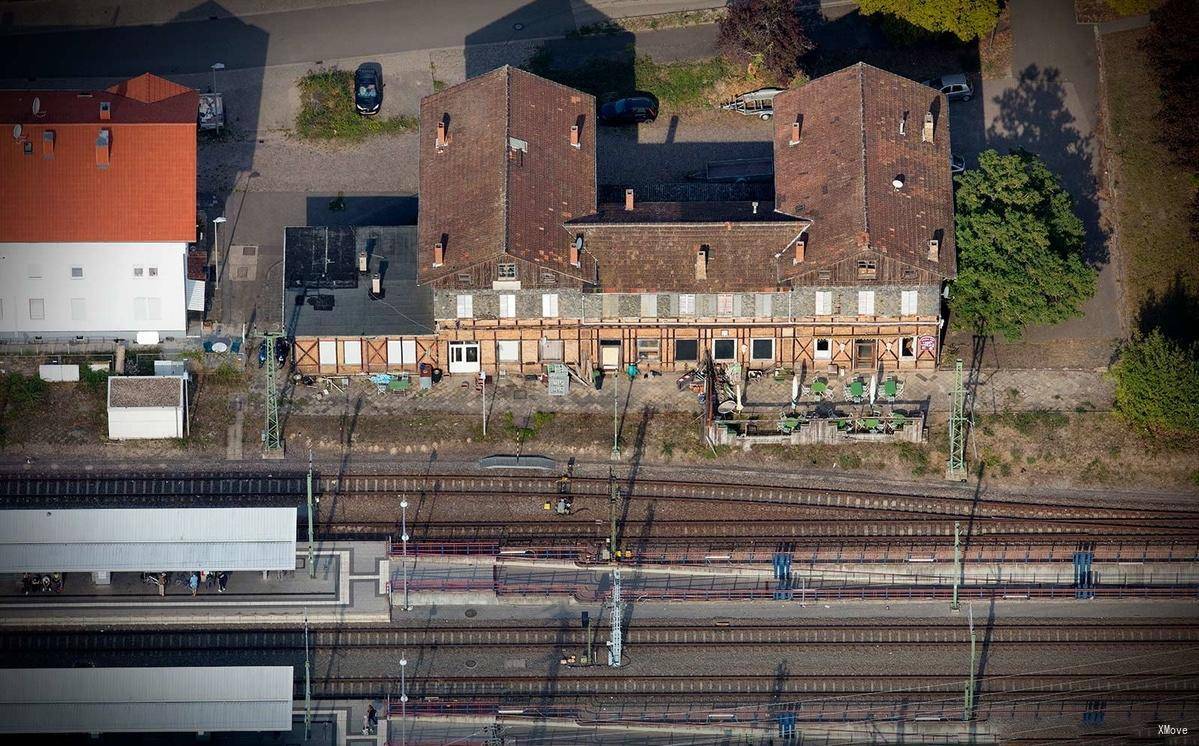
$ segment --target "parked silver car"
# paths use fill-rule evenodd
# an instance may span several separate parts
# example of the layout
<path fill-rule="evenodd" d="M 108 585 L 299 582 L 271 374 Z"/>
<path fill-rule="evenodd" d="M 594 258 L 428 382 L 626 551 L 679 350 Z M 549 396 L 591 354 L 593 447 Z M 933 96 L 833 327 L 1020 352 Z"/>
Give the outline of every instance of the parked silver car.
<path fill-rule="evenodd" d="M 925 81 L 923 84 L 939 90 L 951 101 L 957 100 L 968 101 L 972 98 L 973 92 L 972 87 L 964 74 L 951 74 Z"/>

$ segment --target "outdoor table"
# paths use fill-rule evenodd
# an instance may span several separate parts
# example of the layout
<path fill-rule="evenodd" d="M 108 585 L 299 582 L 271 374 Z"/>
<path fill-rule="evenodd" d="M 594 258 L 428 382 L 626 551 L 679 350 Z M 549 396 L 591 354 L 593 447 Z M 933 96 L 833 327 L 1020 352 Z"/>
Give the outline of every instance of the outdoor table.
<path fill-rule="evenodd" d="M 880 420 L 877 418 L 868 418 L 864 420 L 864 425 L 865 429 L 872 431 L 879 429 L 880 424 Z"/>
<path fill-rule="evenodd" d="M 853 399 L 856 400 L 862 398 L 864 391 L 864 386 L 861 380 L 855 379 L 849 384 L 849 391 Z"/>
<path fill-rule="evenodd" d="M 884 395 L 889 398 L 895 398 L 898 393 L 898 382 L 894 377 L 886 379 L 884 383 Z"/>
<path fill-rule="evenodd" d="M 813 394 L 822 396 L 826 393 L 828 386 L 827 382 L 823 379 L 817 379 L 812 383 L 811 388 Z"/>

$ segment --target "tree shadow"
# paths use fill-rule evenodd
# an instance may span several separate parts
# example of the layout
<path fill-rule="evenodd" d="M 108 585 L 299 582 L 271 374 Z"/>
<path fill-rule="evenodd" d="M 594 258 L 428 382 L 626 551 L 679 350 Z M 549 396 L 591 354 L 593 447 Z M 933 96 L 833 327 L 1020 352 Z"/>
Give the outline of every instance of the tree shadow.
<path fill-rule="evenodd" d="M 1097 179 L 1094 172 L 1094 135 L 1083 135 L 1067 105 L 1067 91 L 1059 69 L 1030 65 L 1019 73 L 1016 86 L 1005 90 L 992 100 L 998 107 L 998 114 L 987 128 L 987 146 L 1001 151 L 1022 149 L 1040 157 L 1059 178 L 1062 185 L 1073 198 L 1076 213 L 1082 221 L 1085 231 L 1084 259 L 1095 267 L 1109 262 L 1107 242 L 1108 231 L 1103 227 L 1101 220 Z"/>
<path fill-rule="evenodd" d="M 1175 274 L 1169 286 L 1162 292 L 1150 288 L 1139 308 L 1137 319 L 1138 330 L 1143 334 L 1148 334 L 1158 329 L 1164 336 L 1182 346 L 1187 347 L 1199 340 L 1199 325 L 1195 324 L 1199 316 L 1199 295 L 1189 286 L 1181 272 Z"/>

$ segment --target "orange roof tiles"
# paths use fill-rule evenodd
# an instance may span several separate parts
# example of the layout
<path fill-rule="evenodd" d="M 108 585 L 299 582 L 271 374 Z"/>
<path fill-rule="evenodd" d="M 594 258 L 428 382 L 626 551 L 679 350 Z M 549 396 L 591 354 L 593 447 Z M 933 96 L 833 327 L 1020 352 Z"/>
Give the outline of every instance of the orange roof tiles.
<path fill-rule="evenodd" d="M 196 230 L 196 128 L 198 93 L 148 73 L 99 92 L 55 91 L 0 91 L 0 199 L 0 242 L 109 242 L 194 241 Z M 99 143 L 103 129 L 109 131 L 106 168 Z M 109 120 L 101 119 L 101 102 L 110 104 Z"/>

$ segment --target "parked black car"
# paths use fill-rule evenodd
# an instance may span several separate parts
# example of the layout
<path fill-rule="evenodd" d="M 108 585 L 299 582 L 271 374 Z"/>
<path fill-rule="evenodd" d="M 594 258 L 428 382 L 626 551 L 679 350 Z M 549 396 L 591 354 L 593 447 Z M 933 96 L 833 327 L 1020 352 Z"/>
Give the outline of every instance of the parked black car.
<path fill-rule="evenodd" d="M 286 338 L 278 337 L 275 340 L 274 350 L 276 361 L 279 366 L 285 365 L 290 352 L 290 343 Z M 268 353 L 268 347 L 267 340 L 264 339 L 260 344 L 258 352 L 258 367 L 261 368 L 265 365 Z"/>
<path fill-rule="evenodd" d="M 598 118 L 601 123 L 611 125 L 639 124 L 645 122 L 653 122 L 657 117 L 659 110 L 659 101 L 653 94 L 646 92 L 636 92 L 631 95 L 611 100 L 601 106 L 598 112 Z"/>
<path fill-rule="evenodd" d="M 365 63 L 357 68 L 354 77 L 354 94 L 355 106 L 358 113 L 364 115 L 374 115 L 380 111 L 383 97 L 382 67 L 376 63 Z"/>

